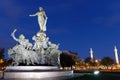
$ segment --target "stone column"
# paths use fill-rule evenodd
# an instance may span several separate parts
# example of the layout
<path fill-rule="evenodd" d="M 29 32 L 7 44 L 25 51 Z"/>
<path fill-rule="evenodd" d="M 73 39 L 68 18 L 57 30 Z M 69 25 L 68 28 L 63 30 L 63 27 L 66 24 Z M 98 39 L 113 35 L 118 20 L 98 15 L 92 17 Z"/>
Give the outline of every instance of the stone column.
<path fill-rule="evenodd" d="M 116 64 L 119 65 L 119 60 L 118 55 L 118 51 L 115 45 L 114 50 L 115 56 Z"/>
<path fill-rule="evenodd" d="M 90 49 L 90 57 L 92 61 L 93 59 L 93 51 L 91 47 Z"/>

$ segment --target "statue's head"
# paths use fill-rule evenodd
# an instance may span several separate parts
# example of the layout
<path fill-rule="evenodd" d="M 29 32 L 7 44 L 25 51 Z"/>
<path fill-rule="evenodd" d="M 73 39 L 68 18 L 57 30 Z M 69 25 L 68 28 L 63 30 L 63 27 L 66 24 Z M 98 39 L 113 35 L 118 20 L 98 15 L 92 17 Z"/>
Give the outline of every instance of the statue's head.
<path fill-rule="evenodd" d="M 19 39 L 24 39 L 25 37 L 22 33 L 19 37 Z"/>
<path fill-rule="evenodd" d="M 42 11 L 44 9 L 41 7 L 39 7 L 39 10 Z"/>

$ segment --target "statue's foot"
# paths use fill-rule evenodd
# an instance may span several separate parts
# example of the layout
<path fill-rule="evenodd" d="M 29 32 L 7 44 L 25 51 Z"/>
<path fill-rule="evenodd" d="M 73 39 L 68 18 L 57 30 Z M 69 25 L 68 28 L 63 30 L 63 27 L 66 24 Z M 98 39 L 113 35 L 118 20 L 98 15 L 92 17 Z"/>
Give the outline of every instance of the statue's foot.
<path fill-rule="evenodd" d="M 45 33 L 45 31 L 41 30 L 40 29 L 40 33 Z"/>

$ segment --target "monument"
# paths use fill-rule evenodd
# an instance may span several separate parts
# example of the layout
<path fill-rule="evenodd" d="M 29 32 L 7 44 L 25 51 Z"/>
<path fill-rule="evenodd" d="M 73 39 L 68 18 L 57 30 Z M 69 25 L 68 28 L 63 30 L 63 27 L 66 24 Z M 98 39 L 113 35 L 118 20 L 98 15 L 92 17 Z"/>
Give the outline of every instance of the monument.
<path fill-rule="evenodd" d="M 115 57 L 116 65 L 119 65 L 119 60 L 118 55 L 118 51 L 115 45 L 114 49 Z"/>
<path fill-rule="evenodd" d="M 92 61 L 93 59 L 93 51 L 91 47 L 90 49 L 90 57 Z"/>
<path fill-rule="evenodd" d="M 46 26 L 47 20 L 48 19 L 45 13 L 45 12 L 41 6 L 39 9 L 40 11 L 32 15 L 28 15 L 31 16 L 38 16 L 38 23 L 40 28 L 39 32 L 36 33 L 36 35 L 33 35 L 32 40 L 34 40 L 34 43 L 29 42 L 29 39 L 25 39 L 27 38 L 22 34 L 18 37 L 20 38 L 16 38 L 15 33 L 17 32 L 17 28 L 16 30 L 15 28 L 11 34 L 14 40 L 18 42 L 19 43 L 12 48 L 8 50 L 8 54 L 9 56 L 13 61 L 12 65 L 6 68 L 6 72 L 4 74 L 4 78 L 43 78 L 48 77 L 65 76 L 72 75 L 73 73 L 73 71 L 60 71 L 59 68 L 61 66 L 60 63 L 60 57 L 61 51 L 59 49 L 59 44 L 55 44 L 50 41 L 48 36 L 46 34 L 46 30 L 47 30 Z M 48 74 L 50 75 L 47 75 Z"/>
<path fill-rule="evenodd" d="M 11 49 L 9 49 L 8 54 L 10 58 L 14 61 L 13 64 L 14 65 L 18 65 L 22 64 L 29 65 L 36 65 L 34 64 L 43 65 L 49 65 L 60 66 L 60 61 L 59 59 L 61 52 L 62 51 L 58 50 L 59 46 L 59 44 L 55 44 L 50 41 L 45 32 L 46 32 L 46 27 L 47 17 L 42 7 L 38 8 L 41 10 L 35 14 L 29 16 L 38 16 L 38 22 L 40 27 L 40 31 L 35 35 L 32 38 L 33 41 L 34 39 L 34 44 L 30 43 L 28 38 L 27 40 L 23 34 L 22 34 L 18 37 L 20 38 L 16 38 L 15 36 L 15 32 L 18 30 L 15 29 L 11 34 L 11 35 L 15 41 L 16 41 L 20 44 L 18 44 Z"/>

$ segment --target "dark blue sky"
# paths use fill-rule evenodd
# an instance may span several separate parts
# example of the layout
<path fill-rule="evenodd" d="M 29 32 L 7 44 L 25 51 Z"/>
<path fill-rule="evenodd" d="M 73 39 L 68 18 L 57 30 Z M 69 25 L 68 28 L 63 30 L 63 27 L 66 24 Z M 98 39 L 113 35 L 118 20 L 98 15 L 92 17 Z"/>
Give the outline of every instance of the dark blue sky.
<path fill-rule="evenodd" d="M 120 0 L 0 0 L 0 47 L 4 47 L 6 51 L 5 55 L 7 55 L 7 51 L 8 49 L 13 47 L 17 42 L 13 40 L 11 36 L 10 35 L 12 31 L 16 28 L 17 29 L 16 36 L 17 38 L 20 34 L 24 34 L 26 38 L 30 39 L 31 43 L 32 42 L 32 36 L 36 34 L 39 30 L 39 26 L 37 22 L 37 17 L 29 17 L 29 14 L 32 14 L 38 12 L 38 7 L 42 6 L 44 9 L 48 17 L 47 27 L 47 31 L 46 33 L 47 35 L 53 43 L 60 43 L 60 50 L 71 50 L 71 51 L 79 53 L 80 58 L 85 58 L 89 56 L 89 48 L 93 48 L 95 58 L 101 58 L 105 56 L 109 56 L 113 58 L 114 58 L 114 54 L 113 49 L 115 44 L 116 45 L 120 54 Z"/>

